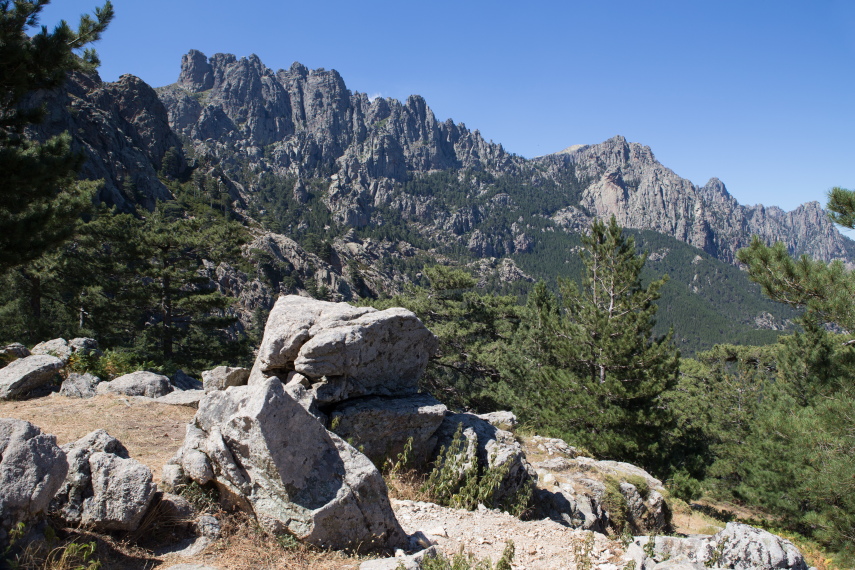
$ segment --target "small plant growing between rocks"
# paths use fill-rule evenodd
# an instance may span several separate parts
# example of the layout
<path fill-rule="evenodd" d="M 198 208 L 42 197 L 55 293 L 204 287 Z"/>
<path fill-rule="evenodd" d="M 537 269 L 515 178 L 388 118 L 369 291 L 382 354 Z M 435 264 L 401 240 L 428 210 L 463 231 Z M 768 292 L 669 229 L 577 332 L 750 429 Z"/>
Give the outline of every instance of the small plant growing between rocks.
<path fill-rule="evenodd" d="M 195 510 L 200 513 L 213 512 L 218 509 L 219 498 L 217 490 L 211 487 L 204 487 L 192 480 L 180 488 L 178 494 L 191 503 Z"/>
<path fill-rule="evenodd" d="M 577 540 L 573 542 L 572 549 L 574 559 L 577 570 L 591 570 L 593 566 L 592 553 L 595 540 L 594 533 L 586 531 L 584 540 Z"/>
<path fill-rule="evenodd" d="M 614 529 L 623 529 L 629 525 L 628 518 L 628 506 L 625 498 L 620 490 L 620 483 L 615 477 L 607 477 L 605 481 L 606 490 L 603 501 L 603 505 L 608 513 L 609 517 L 610 523 Z"/>
<path fill-rule="evenodd" d="M 440 552 L 434 557 L 427 557 L 422 560 L 420 568 L 423 570 L 512 570 L 512 566 L 515 553 L 515 546 L 512 540 L 508 540 L 506 544 L 501 557 L 496 561 L 495 565 L 488 559 L 477 560 L 473 554 L 464 552 L 463 548 L 450 559 Z M 402 562 L 398 564 L 398 569 L 405 568 Z"/>
<path fill-rule="evenodd" d="M 468 444 L 460 423 L 448 447 L 443 446 L 431 472 L 422 487 L 422 491 L 429 495 L 432 500 L 440 505 L 473 510 L 481 503 L 489 508 L 501 508 L 519 517 L 527 508 L 532 492 L 532 485 L 524 485 L 515 494 L 500 501 L 497 494 L 510 469 L 510 463 L 484 469 L 479 468 L 477 459 L 468 457 L 466 452 Z"/>

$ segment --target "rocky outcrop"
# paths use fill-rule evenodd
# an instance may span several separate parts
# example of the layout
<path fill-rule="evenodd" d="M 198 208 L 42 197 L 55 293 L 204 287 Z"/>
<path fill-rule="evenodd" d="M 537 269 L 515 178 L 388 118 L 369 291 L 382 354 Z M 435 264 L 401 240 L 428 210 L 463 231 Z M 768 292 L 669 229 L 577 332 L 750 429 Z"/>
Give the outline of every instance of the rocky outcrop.
<path fill-rule="evenodd" d="M 766 531 L 743 524 L 730 522 L 723 530 L 711 537 L 694 537 L 682 538 L 662 536 L 636 537 L 625 553 L 625 559 L 635 561 L 636 567 L 642 570 L 664 570 L 668 568 L 684 568 L 688 570 L 703 570 L 707 568 L 728 568 L 738 570 L 770 570 L 781 569 L 804 570 L 808 568 L 800 551 L 789 541 L 776 536 Z"/>
<path fill-rule="evenodd" d="M 168 377 L 148 371 L 138 371 L 118 377 L 111 381 L 107 382 L 102 382 L 97 385 L 97 391 L 99 394 L 108 393 L 116 393 L 131 396 L 143 396 L 151 398 L 158 398 L 171 392 L 175 389 L 171 384 Z"/>
<path fill-rule="evenodd" d="M 50 355 L 33 355 L 15 360 L 0 370 L 0 400 L 19 398 L 25 397 L 35 390 L 51 384 L 64 364 L 61 359 Z"/>
<path fill-rule="evenodd" d="M 100 530 L 116 530 L 131 531 L 136 530 L 153 499 L 156 491 L 151 472 L 147 467 L 129 457 L 126 448 L 104 430 L 97 430 L 77 441 L 61 447 L 68 458 L 69 469 L 63 485 L 51 503 L 51 511 L 70 523 L 85 525 Z"/>
<path fill-rule="evenodd" d="M 605 460 L 597 460 L 580 455 L 580 451 L 560 439 L 534 436 L 525 443 L 531 455 L 547 456 L 532 464 L 538 475 L 538 485 L 536 507 L 540 515 L 575 528 L 604 532 L 610 528 L 619 534 L 626 529 L 636 533 L 654 533 L 667 532 L 670 528 L 670 509 L 663 495 L 665 491 L 662 482 L 639 467 L 627 463 Z"/>
<path fill-rule="evenodd" d="M 41 141 L 64 132 L 73 133 L 71 151 L 82 153 L 86 158 L 81 173 L 81 178 L 102 181 L 98 196 L 99 201 L 130 211 L 137 203 L 151 209 L 156 201 L 171 198 L 170 192 L 157 176 L 166 161 L 170 175 L 177 176 L 186 168 L 182 143 L 169 125 L 166 110 L 153 89 L 137 77 L 125 74 L 115 83 L 103 83 L 98 75 L 75 72 L 70 75 L 64 87 L 55 91 L 34 93 L 28 103 L 34 106 L 45 104 L 48 110 L 45 122 L 33 130 L 33 135 Z"/>
<path fill-rule="evenodd" d="M 398 308 L 381 311 L 368 307 L 354 307 L 345 303 L 330 303 L 291 295 L 281 297 L 271 312 L 249 381 L 251 385 L 274 376 L 287 383 L 289 373 L 295 371 L 309 380 L 313 395 L 319 404 L 325 405 L 363 396 L 410 396 L 417 392 L 419 379 L 437 346 L 437 339 L 412 312 Z"/>
<path fill-rule="evenodd" d="M 735 264 L 735 251 L 749 245 L 752 235 L 759 235 L 767 244 L 782 240 L 792 254 L 805 254 L 827 261 L 834 259 L 851 260 L 855 251 L 855 244 L 838 232 L 817 202 L 807 203 L 790 212 L 774 207 L 740 205 L 728 192 L 724 184 L 714 177 L 703 187 L 695 186 L 658 162 L 649 148 L 617 136 L 602 143 L 578 147 L 573 150 L 541 158 L 536 161 L 557 172 L 571 167 L 579 179 L 588 180 L 577 208 L 570 204 L 566 210 L 556 213 L 553 219 L 574 232 L 589 226 L 591 217 L 606 219 L 613 215 L 622 227 L 652 230 L 675 237 L 705 251 L 721 260 Z"/>
<path fill-rule="evenodd" d="M 2 418 L 0 422 L 0 545 L 6 543 L 7 531 L 18 522 L 27 522 L 47 510 L 52 498 L 62 485 L 68 471 L 67 455 L 57 446 L 55 436 L 42 433 L 39 428 L 26 421 Z"/>
<path fill-rule="evenodd" d="M 287 533 L 315 545 L 332 548 L 391 548 L 403 544 L 405 537 L 392 512 L 381 475 L 368 459 L 339 437 L 327 431 L 320 422 L 286 394 L 279 378 L 267 378 L 252 384 L 209 393 L 201 403 L 181 450 L 174 461 L 186 476 L 200 484 L 215 483 L 226 500 L 251 511 L 264 529 L 273 534 Z"/>

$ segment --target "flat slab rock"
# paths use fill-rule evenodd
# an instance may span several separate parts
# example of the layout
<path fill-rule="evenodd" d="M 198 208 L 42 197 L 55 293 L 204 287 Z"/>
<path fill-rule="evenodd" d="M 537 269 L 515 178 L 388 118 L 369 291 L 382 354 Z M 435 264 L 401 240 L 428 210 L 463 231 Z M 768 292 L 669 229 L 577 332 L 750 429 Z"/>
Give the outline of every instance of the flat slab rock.
<path fill-rule="evenodd" d="M 635 537 L 634 542 L 627 548 L 625 559 L 635 561 L 636 567 L 642 570 L 660 570 L 681 568 L 700 570 L 711 567 L 739 570 L 809 570 L 800 551 L 789 541 L 763 530 L 744 524 L 731 522 L 714 536 L 681 538 L 662 536 L 654 536 L 653 556 L 648 556 L 650 536 Z"/>
<path fill-rule="evenodd" d="M 0 396 L 2 400 L 26 397 L 30 392 L 53 382 L 58 372 L 64 365 L 63 361 L 57 357 L 49 355 L 33 355 L 15 360 L 0 370 Z"/>
<path fill-rule="evenodd" d="M 155 402 L 163 404 L 190 406 L 188 407 L 198 408 L 199 402 L 205 395 L 205 390 L 198 389 L 200 390 L 176 390 L 166 395 L 154 399 Z"/>
<path fill-rule="evenodd" d="M 551 570 L 575 567 L 574 546 L 584 544 L 585 540 L 592 540 L 590 560 L 593 568 L 609 568 L 608 564 L 614 564 L 614 570 L 626 566 L 621 559 L 623 552 L 621 543 L 601 534 L 572 529 L 549 520 L 523 521 L 513 516 L 496 510 L 482 509 L 471 511 L 453 509 L 426 502 L 393 500 L 392 505 L 403 528 L 410 536 L 420 532 L 435 543 L 435 548 L 450 558 L 463 548 L 480 559 L 488 558 L 494 563 L 500 558 L 508 540 L 512 540 L 515 545 L 514 567 L 525 568 L 529 570 Z"/>
<path fill-rule="evenodd" d="M 112 393 L 117 393 L 129 396 L 143 396 L 151 398 L 157 398 L 166 395 L 174 390 L 168 377 L 148 371 L 138 371 L 118 377 L 111 381 L 107 382 L 102 382 L 97 385 L 97 394 Z"/>
<path fill-rule="evenodd" d="M 296 371 L 313 382 L 324 380 L 325 388 L 317 397 L 324 402 L 337 402 L 352 398 L 371 395 L 396 396 L 411 395 L 417 393 L 418 381 L 438 344 L 437 339 L 412 312 L 402 308 L 393 308 L 382 311 L 367 307 L 354 307 L 346 303 L 332 303 L 291 295 L 279 297 L 269 316 L 260 348 L 249 380 L 250 384 L 261 382 L 267 377 L 276 376 L 285 382 L 290 371 Z"/>

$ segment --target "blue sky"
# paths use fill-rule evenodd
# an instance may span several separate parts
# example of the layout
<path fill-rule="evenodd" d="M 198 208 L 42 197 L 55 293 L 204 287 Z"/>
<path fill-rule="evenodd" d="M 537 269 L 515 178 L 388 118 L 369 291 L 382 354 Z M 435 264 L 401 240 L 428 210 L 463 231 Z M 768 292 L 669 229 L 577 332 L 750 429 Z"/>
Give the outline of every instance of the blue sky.
<path fill-rule="evenodd" d="M 298 61 L 308 66 L 339 70 L 350 90 L 403 99 L 412 94 L 423 95 L 439 120 L 453 119 L 526 158 L 554 152 L 574 144 L 598 143 L 617 134 L 650 146 L 661 163 L 699 185 L 718 176 L 741 203 L 777 205 L 789 210 L 808 200 L 824 201 L 831 186 L 855 187 L 855 114 L 852 109 L 855 78 L 855 2 L 827 0 L 807 2 L 757 0 L 607 1 L 575 0 L 518 2 L 469 0 L 428 2 L 316 0 L 312 2 L 195 0 L 113 0 L 117 16 L 97 47 L 102 60 L 101 75 L 107 81 L 129 72 L 158 87 L 176 81 L 182 55 L 191 49 L 247 56 L 255 52 L 274 71 Z M 80 13 L 92 11 L 100 0 L 56 0 L 43 11 L 42 23 L 52 25 L 61 17 L 75 23 Z"/>

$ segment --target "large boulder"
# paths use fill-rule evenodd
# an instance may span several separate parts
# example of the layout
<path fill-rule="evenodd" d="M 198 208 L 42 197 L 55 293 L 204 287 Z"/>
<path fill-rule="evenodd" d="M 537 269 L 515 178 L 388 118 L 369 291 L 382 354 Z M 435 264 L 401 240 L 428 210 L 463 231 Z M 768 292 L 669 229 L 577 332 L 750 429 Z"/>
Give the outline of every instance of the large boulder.
<path fill-rule="evenodd" d="M 26 421 L 2 418 L 0 422 L 0 546 L 5 542 L 7 531 L 18 522 L 25 522 L 47 510 L 51 499 L 63 484 L 68 470 L 66 455 L 56 443 L 55 436 L 41 433 L 40 429 Z"/>
<path fill-rule="evenodd" d="M 743 524 L 731 522 L 723 530 L 712 536 L 699 536 L 682 538 L 662 536 L 638 536 L 625 552 L 626 559 L 635 561 L 636 568 L 643 570 L 663 570 L 670 568 L 680 567 L 701 570 L 708 568 L 727 568 L 737 570 L 774 570 L 778 569 L 807 570 L 807 565 L 800 551 L 789 541 L 763 530 Z"/>
<path fill-rule="evenodd" d="M 32 391 L 52 383 L 58 372 L 64 365 L 60 358 L 49 355 L 32 355 L 14 361 L 0 370 L 0 400 L 4 400 L 25 397 Z"/>
<path fill-rule="evenodd" d="M 110 393 L 117 393 L 130 396 L 145 396 L 151 398 L 157 398 L 171 392 L 175 389 L 171 384 L 168 377 L 148 371 L 138 371 L 118 377 L 111 381 L 107 382 L 102 382 L 97 385 L 97 390 L 98 394 Z"/>
<path fill-rule="evenodd" d="M 415 465 L 423 465 L 435 458 L 431 455 L 436 446 L 437 439 L 435 433 L 445 418 L 446 407 L 430 395 L 420 394 L 413 396 L 398 398 L 387 398 L 371 397 L 352 400 L 337 406 L 330 416 L 330 421 L 333 431 L 357 448 L 379 466 L 386 458 L 395 461 L 411 437 L 412 445 L 409 455 L 410 462 Z"/>
<path fill-rule="evenodd" d="M 69 345 L 68 341 L 62 338 L 59 338 L 39 343 L 32 348 L 31 354 L 36 355 L 50 355 L 59 358 L 63 361 L 63 364 L 67 363 L 72 353 L 72 349 Z"/>
<path fill-rule="evenodd" d="M 225 502 L 251 511 L 263 529 L 274 534 L 289 533 L 309 543 L 328 548 L 352 548 L 357 549 L 392 548 L 405 544 L 406 538 L 391 509 L 385 484 L 379 472 L 367 458 L 335 434 L 328 432 L 321 423 L 285 392 L 282 382 L 276 377 L 248 385 L 211 392 L 202 400 L 184 443 L 174 461 L 185 476 L 201 484 L 213 481 L 218 487 Z M 168 465 L 163 472 L 178 471 Z M 173 472 L 169 477 L 174 482 L 176 478 Z"/>
<path fill-rule="evenodd" d="M 279 297 L 269 316 L 260 348 L 249 380 L 250 384 L 262 383 L 273 375 L 286 382 L 289 371 L 295 371 L 310 380 L 318 403 L 327 404 L 363 396 L 407 396 L 417 393 L 419 379 L 438 344 L 437 339 L 412 312 L 401 308 L 393 308 L 382 311 L 367 307 L 354 307 L 345 303 L 332 303 L 291 295 Z"/>
<path fill-rule="evenodd" d="M 537 475 L 527 460 L 522 448 L 511 433 L 500 429 L 471 413 L 455 413 L 448 412 L 436 432 L 437 444 L 432 456 L 436 458 L 443 447 L 448 450 L 459 428 L 465 441 L 464 452 L 466 456 L 465 465 L 475 460 L 482 468 L 497 469 L 502 468 L 506 471 L 493 498 L 498 503 L 510 500 L 523 488 L 536 481 Z"/>
<path fill-rule="evenodd" d="M 150 468 L 129 457 L 126 448 L 116 439 L 103 430 L 96 430 L 77 441 L 61 447 L 68 458 L 69 470 L 63 485 L 51 503 L 51 511 L 70 523 L 81 524 L 100 530 L 117 530 L 132 531 L 137 529 L 154 497 L 156 490 Z"/>
<path fill-rule="evenodd" d="M 231 386 L 237 386 L 246 385 L 248 381 L 250 371 L 245 368 L 223 366 L 219 366 L 214 369 L 202 372 L 202 376 L 203 388 L 206 393 L 216 390 L 223 390 Z"/>
<path fill-rule="evenodd" d="M 63 382 L 60 389 L 60 394 L 67 397 L 84 398 L 91 398 L 97 394 L 96 386 L 101 380 L 97 377 L 88 373 L 83 374 L 71 373 Z"/>

